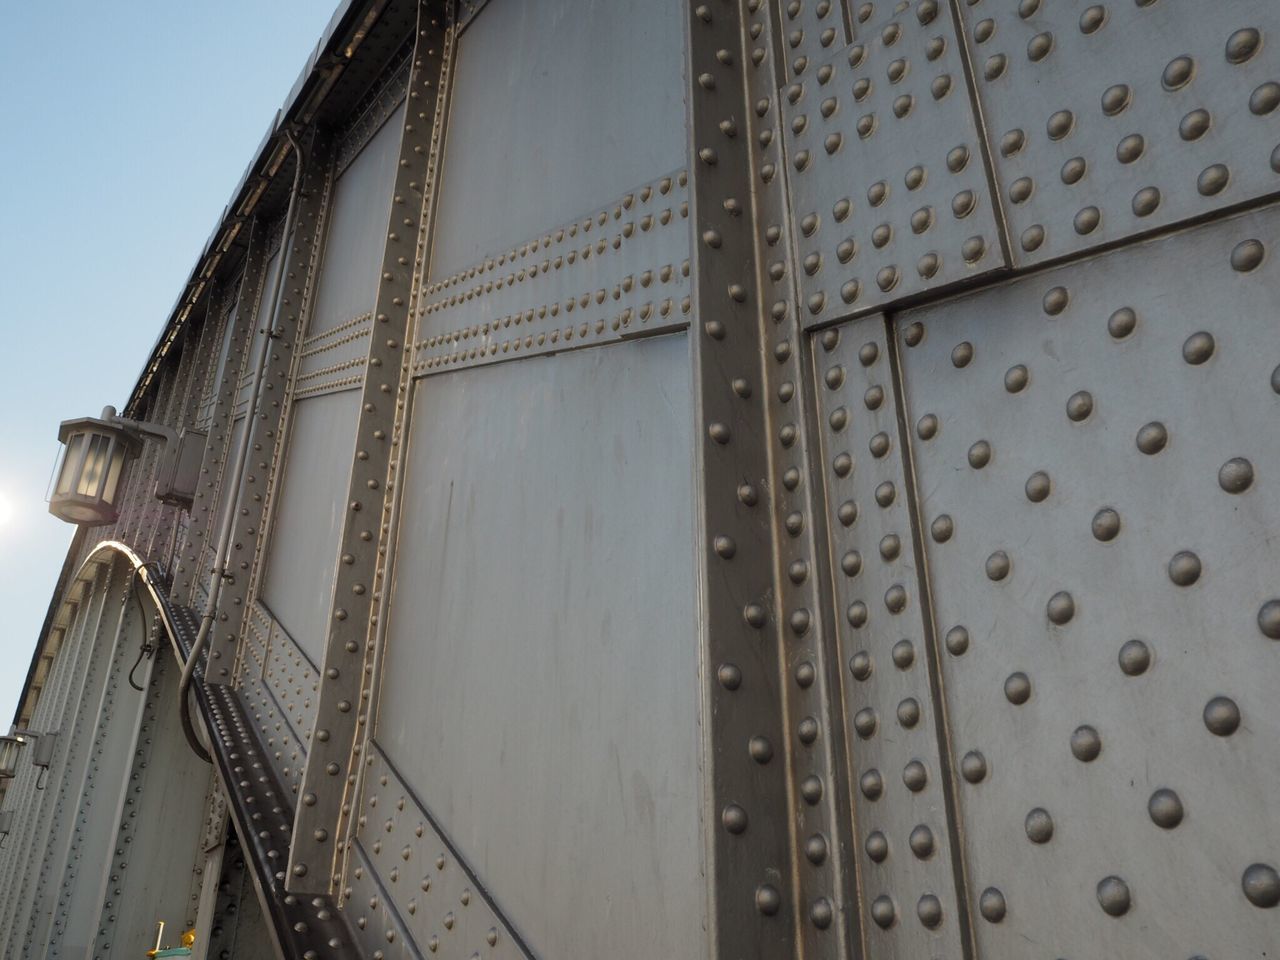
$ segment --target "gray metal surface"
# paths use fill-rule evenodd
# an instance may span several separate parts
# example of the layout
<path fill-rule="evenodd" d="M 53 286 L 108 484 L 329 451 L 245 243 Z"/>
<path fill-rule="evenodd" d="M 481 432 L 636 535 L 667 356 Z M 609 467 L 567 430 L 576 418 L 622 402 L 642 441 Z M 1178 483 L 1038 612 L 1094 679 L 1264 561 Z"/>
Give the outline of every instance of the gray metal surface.
<path fill-rule="evenodd" d="M 849 865 L 848 788 L 839 760 L 843 753 L 843 728 L 831 709 L 833 689 L 838 689 L 839 659 L 826 639 L 832 631 L 828 587 L 822 570 L 821 484 L 807 481 L 817 455 L 811 378 L 807 377 L 808 353 L 797 302 L 792 235 L 785 228 L 789 215 L 785 184 L 778 87 L 782 69 L 770 53 L 778 46 L 767 6 L 748 7 L 743 25 L 754 43 L 746 67 L 746 98 L 755 106 L 747 116 L 747 131 L 758 148 L 751 156 L 751 173 L 755 188 L 754 246 L 761 307 L 769 314 L 756 316 L 766 353 L 759 394 L 766 415 L 769 471 L 766 486 L 773 493 L 772 536 L 775 544 L 776 638 L 781 657 L 788 779 L 792 792 L 790 844 L 796 879 L 799 949 L 805 956 L 851 956 L 857 929 L 849 910 L 854 887 Z M 792 3 L 785 10 L 828 24 L 817 37 L 820 46 L 827 28 L 837 37 L 838 9 Z M 795 38 L 783 24 L 788 49 Z M 796 52 L 792 68 L 801 66 Z"/>
<path fill-rule="evenodd" d="M 236 450 L 244 420 L 234 421 L 234 411 L 238 402 L 240 373 L 246 363 L 263 282 L 269 275 L 267 254 L 269 225 L 259 221 L 251 223 L 244 268 L 221 294 L 231 305 L 220 319 L 212 312 L 206 319 L 201 338 L 201 350 L 214 341 L 221 344 L 215 372 L 210 373 L 199 403 L 198 421 L 208 433 L 199 482 L 189 514 L 189 523 L 174 564 L 173 595 L 181 602 L 191 602 L 194 589 L 207 589 L 207 578 L 215 561 L 209 535 L 220 519 L 219 498 L 226 472 L 228 452 Z"/>
<path fill-rule="evenodd" d="M 187 284 L 131 398 L 129 414 L 178 427 L 209 423 L 203 487 L 190 516 L 154 500 L 157 446 L 129 465 L 113 551 L 158 562 L 143 577 L 185 657 L 196 619 L 155 592 L 164 569 L 181 603 L 202 600 L 228 455 L 248 430 L 250 460 L 206 671 L 194 697 L 246 856 L 221 848 L 209 777 L 175 724 L 177 665 L 156 654 L 145 696 L 121 685 L 144 623 L 134 618 L 111 647 L 127 566 L 77 545 L 17 713 L 20 724 L 64 733 L 43 781 L 28 749 L 0 796 L 15 825 L 0 852 L 0 955 L 132 956 L 160 914 L 238 956 L 863 958 L 1256 957 L 1275 952 L 1280 885 L 1274 789 L 1280 722 L 1271 689 L 1280 630 L 1275 551 L 1280 213 L 1280 10 L 1265 0 L 1066 3 L 1049 0 L 657 0 L 649 3 L 372 0 L 344 5 L 315 51 Z M 278 236 L 295 168 L 285 126 L 306 153 L 296 232 Z M 251 411 L 253 342 L 268 344 L 262 400 Z"/>
<path fill-rule="evenodd" d="M 252 304 L 252 309 L 244 311 L 244 315 L 251 318 L 251 335 L 243 347 L 242 362 L 237 368 L 237 388 L 235 398 L 235 416 L 244 416 L 251 395 L 254 371 L 250 369 L 254 358 L 258 355 L 261 341 L 273 324 L 272 314 L 275 304 L 281 249 L 278 245 L 275 251 L 266 256 L 265 262 L 260 268 L 259 286 L 247 288 L 244 292 L 247 307 Z M 270 228 L 265 225 L 262 230 L 276 232 L 283 228 L 283 221 Z"/>
<path fill-rule="evenodd" d="M 427 1 L 419 0 L 415 12 L 411 67 L 407 83 L 407 105 L 401 119 L 394 157 L 390 211 L 383 228 L 376 296 L 371 306 L 377 333 L 370 337 L 365 377 L 349 460 L 342 516 L 335 541 L 340 559 L 334 566 L 331 602 L 315 605 L 327 619 L 322 660 L 324 678 L 296 821 L 288 868 L 290 890 L 336 892 L 342 877 L 344 847 L 351 833 L 360 772 L 358 758 L 370 731 L 370 688 L 391 534 L 391 519 L 398 474 L 408 379 L 413 310 L 420 298 L 424 279 L 419 267 L 427 261 L 441 134 L 436 119 L 444 109 L 453 45 L 447 23 Z"/>
<path fill-rule="evenodd" d="M 683 121 L 685 96 L 681 7 L 677 0 L 650 0 L 642 4 L 606 4 L 591 0 L 547 0 L 533 5 L 517 0 L 489 0 L 459 40 L 435 246 L 428 275 L 434 282 L 486 257 L 495 256 L 550 225 L 566 222 L 611 202 L 626 190 L 685 163 L 687 142 Z"/>
<path fill-rule="evenodd" d="M 67 733 L 60 737 L 53 759 L 60 776 L 43 788 L 44 795 L 39 804 L 40 815 L 28 830 L 35 840 L 27 866 L 29 889 L 21 920 L 15 927 L 22 939 L 22 957 L 39 957 L 47 951 L 49 934 L 55 911 L 55 899 L 72 841 L 73 823 L 88 765 L 92 734 L 103 695 L 121 611 L 122 592 L 120 571 L 104 565 L 98 575 L 89 602 L 96 608 L 92 625 L 87 624 L 80 643 L 79 660 L 56 728 Z"/>
<path fill-rule="evenodd" d="M 510 247 L 427 285 L 418 313 L 414 349 L 415 372 L 427 374 L 536 354 L 558 352 L 687 326 L 690 312 L 688 195 L 686 170 L 680 169 L 630 189 L 600 209 L 528 237 L 512 237 Z"/>
<path fill-rule="evenodd" d="M 1274 693 L 1277 623 L 1276 543 L 1270 533 L 1280 507 L 1277 420 L 1280 217 L 1272 210 L 1142 245 L 898 318 L 935 605 L 962 798 L 962 825 L 981 957 L 1022 957 L 1032 942 L 1047 956 L 1264 956 L 1276 945 L 1277 915 L 1252 903 L 1280 899 L 1280 887 L 1266 878 L 1280 860 L 1280 818 L 1272 802 L 1280 724 Z"/>
<path fill-rule="evenodd" d="M 304 770 L 316 700 L 317 672 L 298 647 L 286 638 L 271 643 L 270 636 L 280 627 L 260 603 L 255 603 L 245 634 L 245 656 L 237 682 L 247 714 L 253 721 L 262 741 L 264 752 L 281 783 L 292 794 L 296 793 Z M 274 653 L 270 668 L 265 650 L 269 643 Z"/>
<path fill-rule="evenodd" d="M 259 728 L 266 734 L 265 746 L 271 748 L 282 782 L 296 791 L 302 772 L 319 698 L 319 671 L 259 601 L 254 603 L 249 619 L 247 633 L 263 635 L 265 652 L 261 675 L 274 703 L 278 707 L 284 726 L 267 724 Z"/>
<path fill-rule="evenodd" d="M 52 799 L 65 778 L 60 775 L 53 791 L 45 784 L 37 790 L 41 771 L 27 764 L 15 784 L 15 806 L 20 811 L 6 844 L 4 865 L 7 882 L 6 896 L 0 908 L 0 932 L 3 942 L 24 946 L 28 944 L 27 917 L 39 890 L 32 880 L 38 873 L 38 865 L 44 858 Z M 78 696 L 70 693 L 83 683 L 87 652 L 97 631 L 104 593 L 94 589 L 100 580 L 96 567 L 84 577 L 77 576 L 72 587 L 81 597 L 60 650 L 61 654 L 48 688 L 38 703 L 31 722 L 34 730 L 70 729 Z M 61 737 L 57 760 L 60 769 L 70 747 L 71 737 Z M 73 705 L 68 715 L 68 703 Z"/>
<path fill-rule="evenodd" d="M 705 914 L 698 818 L 697 618 L 693 591 L 691 420 L 687 337 L 671 336 L 423 379 L 416 387 L 376 741 L 537 955 L 600 956 L 621 945 L 636 956 L 678 956 L 702 940 Z M 366 799 L 378 790 L 366 780 Z"/>
<path fill-rule="evenodd" d="M 859 879 L 857 908 L 865 955 L 880 959 L 970 955 L 968 903 L 956 893 L 963 884 L 952 849 L 959 837 L 953 826 L 949 758 L 934 679 L 932 622 L 916 562 L 911 500 L 898 425 L 899 408 L 884 317 L 876 315 L 813 334 L 813 377 L 819 388 L 821 468 L 837 618 L 838 658 L 841 665 L 840 701 L 848 739 L 847 778 L 852 796 L 855 835 L 853 845 Z"/>
<path fill-rule="evenodd" d="M 1005 266 L 997 206 L 990 192 L 977 121 L 968 97 L 963 60 L 949 6 L 929 0 L 860 29 L 857 42 L 835 54 L 784 89 L 784 134 L 791 189 L 801 300 L 809 323 L 875 310 L 905 297 L 984 275 Z"/>
<path fill-rule="evenodd" d="M 792 746 L 783 715 L 788 688 L 776 601 L 775 516 L 769 448 L 770 427 L 763 378 L 769 318 L 764 305 L 788 302 L 763 298 L 758 227 L 753 198 L 766 169 L 755 166 L 751 139 L 743 126 L 752 97 L 740 52 L 750 12 L 741 5 L 699 5 L 689 11 L 692 210 L 695 241 L 692 266 L 696 326 L 692 329 L 697 485 L 695 542 L 698 560 L 704 775 L 703 836 L 708 856 L 710 952 L 716 956 L 791 956 L 800 939 L 792 816 L 796 804 L 788 758 Z"/>
<path fill-rule="evenodd" d="M 367 950 L 398 950 L 411 957 L 416 943 L 418 951 L 461 957 L 479 955 L 501 959 L 531 957 L 515 933 L 494 907 L 486 891 L 433 821 L 376 745 L 371 745 L 365 756 L 364 788 L 354 855 L 343 898 Z"/>
<path fill-rule="evenodd" d="M 323 657 L 328 617 L 326 600 L 331 594 L 340 533 L 345 513 L 347 485 L 354 444 L 353 434 L 360 401 L 359 391 L 350 390 L 313 397 L 292 405 L 285 459 L 273 506 L 272 533 L 267 549 L 261 599 L 286 630 L 290 639 L 318 666 Z"/>
<path fill-rule="evenodd" d="M 170 661 L 158 669 L 151 715 L 129 720 L 128 728 L 138 736 L 133 764 L 117 772 L 128 777 L 121 791 L 102 799 L 118 817 L 118 826 L 106 836 L 124 852 L 97 875 L 94 891 L 99 897 L 88 917 L 97 923 L 90 933 L 97 936 L 95 955 L 132 960 L 136 955 L 136 945 L 153 936 L 156 920 L 163 919 L 176 940 L 182 926 L 195 923 L 197 901 L 191 889 L 192 871 L 202 865 L 201 836 L 205 797 L 213 774 L 208 765 L 194 755 L 187 744 L 176 715 L 179 669 Z M 157 662 L 169 655 L 163 648 L 156 655 Z"/>
<path fill-rule="evenodd" d="M 268 507 L 279 485 L 277 473 L 281 459 L 280 442 L 288 378 L 309 312 L 331 194 L 332 142 L 322 133 L 304 139 L 303 156 L 293 160 L 303 164 L 295 231 L 283 238 L 279 256 L 287 257 L 284 289 L 262 298 L 259 319 L 273 339 L 262 374 L 264 381 L 258 409 L 245 413 L 245 429 L 249 429 L 248 467 L 242 487 L 231 541 L 230 576 L 219 595 L 218 623 L 210 633 L 208 679 L 214 684 L 234 681 L 238 645 L 256 582 L 261 579 L 263 529 Z"/>
<path fill-rule="evenodd" d="M 127 680 L 146 632 L 142 611 L 130 591 L 123 598 L 102 701 L 97 706 L 91 748 L 86 774 L 75 803 L 76 819 L 47 950 L 48 957 L 83 957 L 98 936 L 103 889 L 117 839 L 116 829 L 130 784 L 131 756 L 135 749 L 145 696 L 131 687 Z M 139 672 L 140 685 L 147 686 L 150 661 Z"/>
<path fill-rule="evenodd" d="M 1191 0 L 1098 4 L 1040 2 L 1008 3 L 981 0 L 959 5 L 988 138 L 1006 208 L 1017 263 L 1035 263 L 1110 242 L 1280 191 L 1280 112 L 1280 63 L 1273 45 L 1280 32 L 1280 8 L 1271 0 L 1239 0 L 1221 5 Z"/>
<path fill-rule="evenodd" d="M 768 16 L 770 6 L 777 9 L 781 28 L 776 45 L 783 53 L 784 67 L 780 65 L 775 79 L 779 81 L 797 79 L 815 72 L 820 63 L 828 59 L 831 54 L 842 49 L 849 41 L 846 4 L 843 0 L 769 0 L 768 4 L 757 4 L 758 12 Z"/>
<path fill-rule="evenodd" d="M 243 847 L 232 830 L 228 832 L 218 884 L 218 895 L 214 912 L 214 920 L 209 930 L 205 956 L 211 960 L 225 958 L 239 960 L 275 960 L 276 955 L 270 944 L 270 937 L 254 891 L 251 870 Z"/>
<path fill-rule="evenodd" d="M 372 309 L 378 288 L 380 253 L 384 243 L 403 117 L 403 105 L 386 120 L 335 182 L 331 216 L 317 287 L 315 305 L 299 354 L 292 390 L 295 398 L 307 397 L 323 391 L 356 387 L 362 381 L 369 333 L 373 325 Z"/>
<path fill-rule="evenodd" d="M 178 939 L 180 925 L 195 924 L 198 893 L 192 892 L 192 871 L 202 867 L 201 828 L 204 824 L 205 798 L 213 772 L 189 749 L 178 720 L 178 667 L 170 661 L 161 669 L 151 718 L 143 718 L 142 731 L 147 738 L 136 747 L 138 754 L 128 772 L 128 788 L 117 802 L 122 826 L 115 834 L 115 842 L 128 852 L 101 874 L 97 949 L 101 956 L 132 960 L 138 943 L 144 943 L 155 930 L 155 921 L 162 918 Z"/>

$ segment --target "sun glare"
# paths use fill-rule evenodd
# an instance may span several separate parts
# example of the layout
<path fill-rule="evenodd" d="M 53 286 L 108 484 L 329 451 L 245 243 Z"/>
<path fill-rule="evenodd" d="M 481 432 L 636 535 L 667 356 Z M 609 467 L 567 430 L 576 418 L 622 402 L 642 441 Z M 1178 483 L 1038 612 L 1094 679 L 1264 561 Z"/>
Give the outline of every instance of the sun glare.
<path fill-rule="evenodd" d="M 0 527 L 6 526 L 11 522 L 13 515 L 13 506 L 11 501 L 5 493 L 0 492 Z"/>

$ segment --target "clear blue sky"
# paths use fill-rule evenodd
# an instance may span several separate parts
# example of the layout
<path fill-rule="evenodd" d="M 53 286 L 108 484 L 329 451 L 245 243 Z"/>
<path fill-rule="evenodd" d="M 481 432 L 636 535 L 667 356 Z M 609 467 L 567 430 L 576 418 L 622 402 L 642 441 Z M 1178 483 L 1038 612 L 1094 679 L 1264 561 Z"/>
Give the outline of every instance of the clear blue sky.
<path fill-rule="evenodd" d="M 106 404 L 122 406 L 185 278 L 251 156 L 335 9 L 338 0 L 224 0 L 214 3 L 132 0 L 126 3 L 46 2 L 5 4 L 6 50 L 0 64 L 0 490 L 0 732 L 6 732 L 73 528 L 48 515 L 44 499 L 60 419 L 97 413 Z"/>

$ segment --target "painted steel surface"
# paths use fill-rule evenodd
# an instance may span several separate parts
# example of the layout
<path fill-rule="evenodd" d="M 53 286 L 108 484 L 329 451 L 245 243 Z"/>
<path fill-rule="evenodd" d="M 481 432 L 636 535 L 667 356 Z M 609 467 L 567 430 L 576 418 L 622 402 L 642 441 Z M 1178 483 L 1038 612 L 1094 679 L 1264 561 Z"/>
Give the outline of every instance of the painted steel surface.
<path fill-rule="evenodd" d="M 430 263 L 430 279 L 437 282 L 484 258 L 497 255 L 545 229 L 585 215 L 632 188 L 686 163 L 685 94 L 680 0 L 649 0 L 640 4 L 603 4 L 573 0 L 545 0 L 534 5 L 516 0 L 490 0 L 459 37 L 448 122 L 436 244 Z"/>
<path fill-rule="evenodd" d="M 79 731 L 60 743 L 45 791 L 28 765 L 3 791 L 18 824 L 0 852 L 0 934 L 13 956 L 126 955 L 117 931 L 138 929 L 160 901 L 244 956 L 865 958 L 1266 957 L 1280 942 L 1280 824 L 1273 805 L 1280 713 L 1271 690 L 1280 649 L 1280 584 L 1275 574 L 1280 383 L 1280 12 L 1267 0 L 1207 7 L 1183 0 L 1067 4 L 1048 0 L 663 0 L 647 3 L 392 0 L 343 6 L 259 153 L 140 379 L 131 415 L 211 426 L 202 492 L 189 519 L 151 499 L 154 449 L 130 466 L 115 536 L 130 563 L 93 562 L 65 586 L 18 716 L 32 728 Z M 150 662 L 146 695 L 118 685 L 145 625 L 109 605 L 143 557 L 177 569 L 164 615 L 181 653 L 213 561 L 210 534 L 245 429 L 251 457 L 197 708 L 218 752 L 217 779 L 167 780 L 191 764 L 172 714 L 177 665 Z M 265 390 L 252 411 L 254 340 L 269 337 Z M 165 890 L 140 881 L 176 848 Z M 292 198 L 299 229 L 277 237 Z"/>
<path fill-rule="evenodd" d="M 696 611 L 693 585 L 691 421 L 687 337 L 673 336 L 421 380 L 415 389 L 379 707 L 376 742 L 498 902 L 512 911 L 535 955 L 584 955 L 615 935 L 647 955 L 670 955 L 699 939 L 703 925 L 699 872 Z M 571 926 L 552 922 L 579 903 L 628 903 L 624 916 L 595 910 Z M 632 863 L 627 870 L 582 870 L 580 864 Z M 369 836 L 380 838 L 383 815 L 371 822 Z M 429 919 L 443 909 L 422 898 Z M 515 483 L 505 464 L 520 464 Z"/>

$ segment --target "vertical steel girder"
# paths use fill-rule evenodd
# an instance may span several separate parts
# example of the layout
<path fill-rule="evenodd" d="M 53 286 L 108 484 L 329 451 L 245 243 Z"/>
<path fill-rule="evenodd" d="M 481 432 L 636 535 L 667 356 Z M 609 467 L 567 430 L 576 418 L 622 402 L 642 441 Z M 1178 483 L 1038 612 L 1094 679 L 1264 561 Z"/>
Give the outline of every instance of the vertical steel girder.
<path fill-rule="evenodd" d="M 1118 654 L 1123 698 L 1090 695 L 1083 662 L 1054 661 L 1058 647 L 1028 650 L 1016 644 L 1040 627 L 1064 641 L 1095 614 L 1065 589 L 1034 602 L 1008 585 L 1034 564 L 1033 522 L 1063 524 L 1051 542 L 1068 544 L 1078 532 L 1055 506 L 1011 508 L 986 481 L 1000 475 L 991 440 L 958 437 L 974 421 L 989 426 L 1003 460 L 1026 455 L 1049 459 L 1052 430 L 1077 440 L 1118 408 L 1079 391 L 1058 410 L 1001 421 L 1001 410 L 1034 395 L 1027 364 L 1007 368 L 999 351 L 1020 349 L 1035 361 L 1035 384 L 1065 389 L 1102 355 L 1164 371 L 1142 397 L 1116 394 L 1135 407 L 1180 377 L 1217 377 L 1163 396 L 1170 412 L 1196 388 L 1219 390 L 1195 411 L 1208 423 L 1234 403 L 1223 369 L 1243 330 L 1264 350 L 1274 208 L 1253 220 L 1226 215 L 1275 199 L 1280 150 L 1267 123 L 1280 110 L 1280 85 L 1268 69 L 1275 13 L 1262 3 L 1242 4 L 1257 25 L 1232 22 L 1222 36 L 1191 28 L 1181 0 L 1064 12 L 1036 1 L 1017 5 L 1017 17 L 988 0 L 915 0 L 903 5 L 785 0 L 690 0 L 686 8 L 703 803 L 711 956 L 744 959 L 1019 955 L 1029 931 L 1060 936 L 1063 926 L 1048 890 L 1096 905 L 1079 854 L 1048 873 L 1066 832 L 1117 780 L 1104 775 L 1119 752 L 1157 762 L 1163 731 L 1131 736 L 1126 709 L 1159 715 L 1172 676 L 1204 716 L 1182 717 L 1186 754 L 1224 765 L 1229 781 L 1256 787 L 1256 773 L 1243 766 L 1273 716 L 1261 704 L 1255 671 L 1221 669 L 1223 684 L 1203 689 L 1202 650 L 1174 650 L 1177 617 L 1159 637 L 1126 641 Z M 395 950 L 414 951 L 385 863 L 354 842 L 366 776 L 397 788 L 372 737 L 377 711 L 413 375 L 414 315 L 426 284 L 457 35 L 484 0 L 459 4 L 419 1 L 405 110 L 354 439 L 313 730 L 295 806 L 266 771 L 233 802 L 275 806 L 268 907 L 307 900 L 314 917 L 329 916 L 330 894 L 367 902 Z M 286 430 L 320 267 L 335 179 L 334 140 L 322 129 L 308 133 L 259 404 L 245 413 L 249 458 L 211 643 L 206 710 L 252 765 L 261 757 L 252 722 L 233 688 L 243 671 L 242 640 L 263 576 Z M 110 671 L 118 676 L 123 650 L 101 649 L 121 566 L 99 564 L 32 723 L 68 731 L 55 764 L 66 769 L 45 796 L 28 767 L 8 792 L 25 815 L 0 855 L 0 940 L 57 955 L 82 835 L 72 825 L 89 796 Z M 1243 543 L 1262 552 L 1245 526 L 1232 539 L 1204 526 L 1209 510 L 1227 531 L 1266 496 L 1263 429 L 1241 432 L 1267 388 L 1280 394 L 1275 362 L 1249 358 L 1249 410 L 1215 429 L 1176 437 L 1221 472 L 1178 530 L 1202 542 L 1141 573 L 1166 601 L 1158 615 L 1187 607 L 1194 590 L 1250 589 L 1213 616 L 1230 619 L 1245 645 L 1219 657 L 1264 656 L 1280 635 L 1280 601 L 1224 558 Z M 173 596 L 194 602 L 220 516 L 242 372 L 247 368 L 266 279 L 266 223 L 253 223 L 222 382 L 217 384 L 200 488 L 189 522 L 150 495 L 159 450 L 150 447 L 132 467 L 117 536 L 153 558 L 185 534 Z M 223 338 L 213 296 L 151 385 L 150 417 L 189 426 Z M 1253 836 L 1215 837 L 1235 874 L 1207 890 L 1222 916 L 1280 901 L 1280 878 L 1241 845 L 1266 835 L 1267 819 L 1238 797 L 1217 800 Z M 1036 766 L 1035 724 L 1053 725 L 1079 708 L 1097 714 L 1074 732 L 1054 812 L 1024 809 L 1013 761 Z M 96 951 L 111 951 L 158 686 L 142 707 L 132 776 L 121 795 L 116 854 L 106 866 Z M 1187 310 L 1169 302 L 1155 244 L 1246 317 L 1216 341 L 1205 329 L 1166 340 Z M 1129 498 L 1120 510 L 1089 505 L 1110 558 L 1169 530 L 1135 467 L 1111 483 Z M 1166 856 L 1138 853 L 1096 885 L 1101 927 L 1067 932 L 1071 944 L 1132 943 L 1118 919 L 1154 899 L 1154 885 L 1120 876 Z M 1153 792 L 1141 828 L 1184 844 L 1203 842 L 1204 780 Z M 1129 37 L 1169 35 L 1189 49 L 1173 59 L 1144 45 L 1127 82 L 1097 87 L 1080 73 L 1112 68 Z M 1059 499 L 1092 447 L 1030 476 L 1024 499 Z M 1068 354 L 1090 333 L 1067 337 L 1086 306 L 1111 340 L 1065 365 L 1047 344 Z M 1108 581 L 1079 556 L 1053 570 L 1092 586 L 1097 609 L 1116 607 Z M 1163 421 L 1126 440 L 1157 473 L 1168 437 Z M 1266 915 L 1234 924 L 1241 943 L 1265 931 Z M 1014 736 L 989 727 L 996 709 L 1021 721 Z M 987 540 L 1025 524 L 1027 536 L 1001 550 Z M 997 671 L 1008 703 L 983 697 Z M 978 374 L 992 373 L 996 400 L 978 392 Z M 1210 434 L 1254 447 L 1210 450 Z"/>
<path fill-rule="evenodd" d="M 228 321 L 235 324 L 221 382 L 214 385 L 215 400 L 200 470 L 200 484 L 195 494 L 186 541 L 176 562 L 173 584 L 173 596 L 177 602 L 195 604 L 194 591 L 199 580 L 209 575 L 202 562 L 211 535 L 216 535 L 221 509 L 219 498 L 231 449 L 238 382 L 249 355 L 256 318 L 256 305 L 263 288 L 270 226 L 256 216 L 249 226 L 249 239 L 244 268 L 235 293 L 236 305 Z M 223 331 L 211 313 L 204 326 L 215 333 L 208 346 L 202 333 L 201 342 L 204 357 L 215 369 Z"/>
<path fill-rule="evenodd" d="M 297 810 L 288 873 L 288 889 L 303 892 L 329 892 L 340 884 L 344 837 L 349 828 L 351 799 L 358 779 L 363 738 L 367 736 L 376 638 L 383 595 L 402 428 L 410 379 L 412 318 L 427 264 L 433 190 L 440 144 L 437 117 L 442 115 L 453 33 L 434 4 L 420 0 L 396 174 L 382 260 L 353 458 L 323 663 L 319 703 Z"/>
<path fill-rule="evenodd" d="M 821 556 L 824 533 L 816 487 L 808 480 L 819 458 L 811 442 L 815 417 L 812 379 L 808 374 L 809 344 L 802 329 L 792 237 L 787 227 L 788 210 L 780 103 L 783 72 L 775 58 L 784 38 L 766 3 L 746 0 L 744 19 L 749 108 L 747 115 L 755 192 L 755 237 L 760 303 L 765 316 L 763 337 L 763 391 L 768 422 L 769 486 L 773 496 L 774 575 L 788 761 L 792 808 L 792 856 L 796 871 L 797 919 L 804 956 L 848 957 L 857 930 L 856 914 L 848 909 L 854 894 L 846 854 L 849 840 L 848 783 L 837 764 L 843 748 L 843 727 L 834 705 L 841 665 L 831 646 L 830 591 Z M 844 36 L 839 9 L 806 6 L 800 13 L 824 24 L 807 33 L 830 45 Z M 792 66 L 802 63 L 805 54 L 798 54 Z"/>
<path fill-rule="evenodd" d="M 760 1 L 691 3 L 688 75 L 691 81 L 695 304 L 694 348 L 702 480 L 703 629 L 705 749 L 709 806 L 705 818 L 709 846 L 714 956 L 848 956 L 850 948 L 845 911 L 842 798 L 834 761 L 841 739 L 827 714 L 829 676 L 811 505 L 801 481 L 808 469 L 806 394 L 799 371 L 802 354 L 786 223 L 772 11 Z"/>
<path fill-rule="evenodd" d="M 43 806 L 48 794 L 37 792 L 36 786 L 41 771 L 27 764 L 20 773 L 10 794 L 14 807 L 20 814 L 6 846 L 4 859 L 0 863 L 4 869 L 4 898 L 0 905 L 0 942 L 11 943 L 17 942 L 22 921 L 22 913 L 30 904 L 29 874 L 31 857 L 37 849 L 36 840 L 43 822 Z M 31 720 L 32 728 L 37 730 L 52 729 L 63 726 L 68 693 L 81 665 L 81 656 L 86 644 L 86 636 L 95 628 L 100 605 L 87 585 L 83 598 L 68 629 L 70 636 L 65 637 L 51 678 Z M 92 583 L 97 583 L 96 571 Z"/>
<path fill-rule="evenodd" d="M 252 597 L 251 586 L 261 551 L 263 521 L 277 461 L 288 384 L 297 346 L 304 332 L 323 242 L 325 219 L 331 190 L 332 140 L 323 132 L 313 132 L 303 140 L 302 154 L 294 159 L 302 166 L 296 222 L 292 235 L 283 238 L 281 256 L 287 258 L 276 309 L 272 313 L 267 334 L 270 340 L 258 407 L 246 413 L 246 429 L 250 430 L 247 467 L 237 503 L 229 561 L 210 639 L 206 682 L 214 684 L 231 683 L 241 634 Z"/>
<path fill-rule="evenodd" d="M 94 629 L 82 644 L 80 668 L 60 724 L 67 734 L 60 739 L 50 770 L 58 769 L 57 790 L 52 801 L 44 801 L 52 808 L 42 814 L 33 834 L 38 839 L 33 849 L 40 851 L 40 864 L 34 889 L 28 891 L 27 914 L 23 942 L 23 956 L 40 956 L 46 952 L 55 909 L 55 889 L 66 867 L 72 832 L 69 821 L 79 803 L 88 766 L 88 754 L 106 690 L 106 672 L 126 610 L 122 602 L 125 598 L 117 569 L 112 565 L 103 571 Z M 107 626 L 112 628 L 111 638 L 107 639 Z"/>
<path fill-rule="evenodd" d="M 117 813 L 118 830 L 112 849 L 112 854 L 105 865 L 104 885 L 100 899 L 100 912 L 95 940 L 96 956 L 107 957 L 115 944 L 114 927 L 117 898 L 122 895 L 132 861 L 132 836 L 144 825 L 139 823 L 137 815 L 141 807 L 144 784 L 143 774 L 150 763 L 156 725 L 162 716 L 167 723 L 173 716 L 173 702 L 162 697 L 162 693 L 172 693 L 160 682 L 165 673 L 178 669 L 168 659 L 166 652 L 161 648 L 152 658 L 143 684 L 146 691 L 135 733 L 135 742 L 129 774 L 124 783 L 124 791 L 118 802 Z"/>

